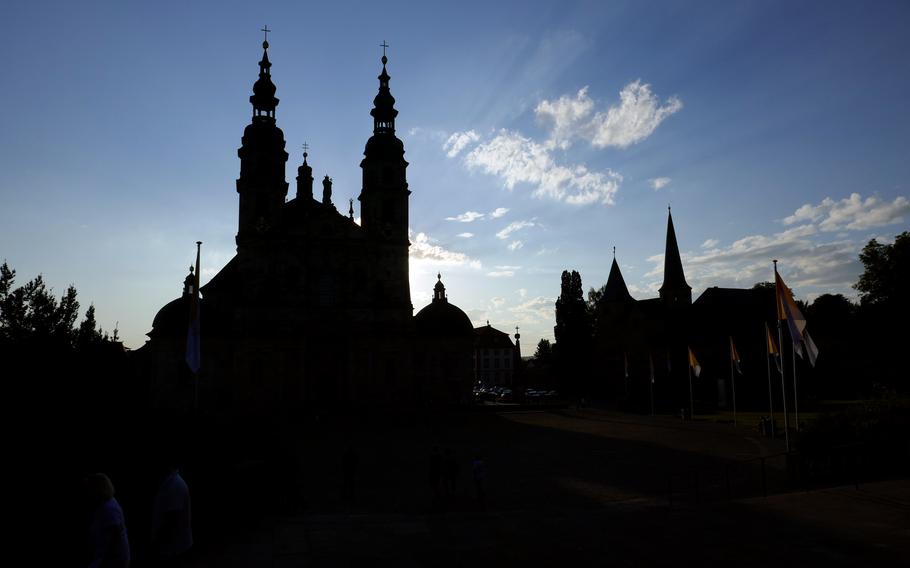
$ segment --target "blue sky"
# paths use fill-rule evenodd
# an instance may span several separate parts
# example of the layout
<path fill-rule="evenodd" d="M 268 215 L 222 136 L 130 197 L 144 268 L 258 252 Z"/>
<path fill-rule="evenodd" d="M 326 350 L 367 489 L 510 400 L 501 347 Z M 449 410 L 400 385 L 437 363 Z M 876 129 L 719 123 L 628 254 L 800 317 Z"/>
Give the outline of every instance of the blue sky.
<path fill-rule="evenodd" d="M 237 218 L 237 147 L 250 115 L 248 97 L 257 73 L 263 24 L 269 24 L 273 76 L 281 101 L 277 115 L 289 145 L 288 181 L 293 181 L 303 141 L 308 141 L 315 176 L 331 175 L 339 203 L 359 194 L 359 160 L 372 126 L 370 115 L 383 39 L 389 42 L 391 85 L 400 113 L 397 124 L 410 164 L 412 250 L 411 289 L 415 310 L 428 303 L 437 270 L 442 272 L 451 299 L 474 319 L 508 331 L 520 324 L 526 355 L 541 336 L 552 339 L 553 309 L 563 268 L 579 270 L 586 288 L 605 283 L 614 247 L 634 297 L 654 297 L 661 275 L 667 204 L 671 202 L 688 280 L 698 295 L 707 285 L 747 287 L 771 277 L 771 258 L 780 258 L 783 277 L 803 299 L 827 292 L 847 293 L 861 270 L 856 254 L 871 237 L 887 240 L 910 226 L 910 6 L 905 2 L 485 2 L 409 3 L 161 2 L 14 2 L 5 7 L 6 30 L 0 41 L 4 78 L 0 98 L 0 256 L 18 271 L 21 283 L 41 272 L 58 293 L 75 283 L 84 308 L 93 302 L 103 328 L 118 326 L 127 346 L 140 347 L 158 308 L 178 295 L 197 240 L 203 240 L 204 282 L 233 255 Z"/>

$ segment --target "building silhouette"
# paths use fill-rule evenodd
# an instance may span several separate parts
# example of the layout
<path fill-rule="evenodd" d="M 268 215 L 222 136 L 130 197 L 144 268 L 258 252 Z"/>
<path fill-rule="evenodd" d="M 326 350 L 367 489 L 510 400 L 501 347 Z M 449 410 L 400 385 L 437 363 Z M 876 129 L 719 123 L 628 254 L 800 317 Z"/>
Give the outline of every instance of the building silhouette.
<path fill-rule="evenodd" d="M 697 408 L 729 407 L 733 401 L 730 371 L 730 337 L 734 339 L 742 357 L 743 376 L 749 379 L 737 381 L 738 402 L 764 408 L 768 398 L 767 366 L 763 325 L 775 326 L 774 290 L 765 288 L 741 289 L 709 287 L 693 303 L 691 287 L 686 280 L 671 211 L 668 212 L 664 260 L 664 278 L 657 298 L 635 300 L 629 292 L 615 256 L 595 314 L 593 355 L 588 376 L 589 391 L 609 399 L 623 401 L 629 409 L 649 412 L 653 375 L 655 406 L 660 411 L 676 412 L 689 406 L 689 373 L 688 348 L 696 353 L 702 369 L 699 377 L 693 378 L 693 390 Z M 779 375 L 775 375 L 771 388 L 778 389 Z"/>
<path fill-rule="evenodd" d="M 250 102 L 253 111 L 239 147 L 240 173 L 236 186 L 239 202 L 236 255 L 201 289 L 202 361 L 197 390 L 184 361 L 189 292 L 160 309 L 140 357 L 156 406 L 186 407 L 197 396 L 203 409 L 267 413 L 276 408 L 318 408 L 357 404 L 455 403 L 467 399 L 471 383 L 472 327 L 466 315 L 448 301 L 440 277 L 432 303 L 414 317 L 409 287 L 408 188 L 404 145 L 396 135 L 396 111 L 385 54 L 372 110 L 373 132 L 366 142 L 361 163 L 360 224 L 355 223 L 353 200 L 343 215 L 332 201 L 332 180 L 326 175 L 319 200 L 314 194 L 312 169 L 306 151 L 297 170 L 295 194 L 288 200 L 285 139 L 275 117 L 278 104 L 266 40 Z"/>

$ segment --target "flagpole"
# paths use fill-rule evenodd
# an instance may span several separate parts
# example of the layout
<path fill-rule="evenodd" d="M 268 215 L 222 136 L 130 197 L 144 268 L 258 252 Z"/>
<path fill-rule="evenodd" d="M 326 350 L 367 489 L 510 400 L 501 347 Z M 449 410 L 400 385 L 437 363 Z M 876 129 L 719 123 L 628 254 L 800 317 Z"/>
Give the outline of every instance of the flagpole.
<path fill-rule="evenodd" d="M 691 361 L 687 364 L 688 372 L 689 389 L 690 397 L 690 420 L 694 420 L 694 401 L 692 385 L 692 368 Z"/>
<path fill-rule="evenodd" d="M 790 452 L 791 448 L 789 435 L 788 412 L 786 402 L 786 391 L 784 367 L 781 363 L 781 376 L 782 388 L 783 408 L 785 428 L 785 436 L 787 452 Z M 775 286 L 776 300 L 776 313 L 777 327 L 779 339 L 779 346 L 781 361 L 783 357 L 783 348 L 781 323 L 779 310 L 781 300 L 778 295 L 777 286 L 777 260 L 774 259 Z"/>
<path fill-rule="evenodd" d="M 796 344 L 791 345 L 792 351 L 791 351 L 793 367 L 794 402 L 795 426 L 797 433 L 800 431 L 798 411 L 798 393 L 797 386 L 796 363 Z"/>
<path fill-rule="evenodd" d="M 733 400 L 733 407 L 734 427 L 738 426 L 737 425 L 737 409 L 736 404 L 735 381 L 734 369 L 733 350 L 733 341 L 731 335 L 730 340 L 730 358 L 731 380 Z"/>
<path fill-rule="evenodd" d="M 763 327 L 763 338 L 766 345 L 766 355 L 767 373 L 769 392 L 769 402 L 771 426 L 771 435 L 772 439 L 775 439 L 775 432 L 773 408 L 773 399 L 770 366 L 770 345 L 767 344 L 770 338 L 770 333 L 767 327 L 767 323 L 765 323 Z"/>
<path fill-rule="evenodd" d="M 653 360 L 653 356 L 649 351 L 650 378 L 650 386 L 649 384 L 650 392 L 650 398 L 651 416 L 654 416 L 654 390 L 655 374 Z"/>
<path fill-rule="evenodd" d="M 197 241 L 197 254 L 195 272 L 194 294 L 196 303 L 196 317 L 198 322 L 200 308 L 199 303 L 200 295 L 199 290 L 201 278 L 200 269 L 201 241 Z M 198 412 L 199 404 L 199 373 L 197 369 L 194 373 L 194 411 Z"/>

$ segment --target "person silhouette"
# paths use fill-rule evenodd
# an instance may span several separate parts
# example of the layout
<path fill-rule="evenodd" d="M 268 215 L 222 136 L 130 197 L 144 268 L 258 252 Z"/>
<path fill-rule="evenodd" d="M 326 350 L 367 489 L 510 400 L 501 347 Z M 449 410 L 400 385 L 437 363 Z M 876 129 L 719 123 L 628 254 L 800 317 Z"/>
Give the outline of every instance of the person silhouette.
<path fill-rule="evenodd" d="M 191 518 L 190 493 L 187 485 L 174 464 L 166 468 L 153 505 L 151 542 L 153 555 L 163 564 L 176 564 L 186 557 L 193 545 Z"/>
<path fill-rule="evenodd" d="M 114 487 L 110 479 L 103 473 L 97 473 L 87 477 L 84 484 L 85 493 L 93 512 L 89 532 L 91 551 L 91 560 L 88 568 L 128 568 L 130 563 L 130 548 L 123 511 L 114 496 Z"/>

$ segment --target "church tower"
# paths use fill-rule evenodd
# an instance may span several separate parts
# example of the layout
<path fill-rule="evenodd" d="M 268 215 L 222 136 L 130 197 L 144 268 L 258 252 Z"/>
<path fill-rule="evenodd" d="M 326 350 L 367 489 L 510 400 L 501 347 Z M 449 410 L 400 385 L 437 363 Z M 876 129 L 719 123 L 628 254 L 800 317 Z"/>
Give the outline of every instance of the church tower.
<path fill-rule="evenodd" d="M 394 106 L 395 100 L 390 91 L 386 66 L 388 59 L 384 53 L 381 60 L 383 65 L 379 80 L 379 91 L 374 100 L 374 107 L 370 113 L 374 122 L 373 136 L 367 141 L 362 162 L 362 190 L 358 199 L 361 204 L 361 221 L 363 229 L 371 241 L 376 244 L 378 256 L 376 265 L 378 272 L 373 276 L 382 289 L 380 295 L 393 306 L 411 309 L 408 273 L 408 201 L 410 193 L 406 177 L 407 162 L 404 158 L 404 145 L 395 135 L 395 119 L 398 113 Z"/>
<path fill-rule="evenodd" d="M 668 220 L 664 264 L 664 280 L 659 292 L 660 297 L 666 305 L 674 307 L 681 306 L 687 306 L 692 305 L 691 288 L 687 283 L 685 278 L 671 213 L 668 207 Z"/>
<path fill-rule="evenodd" d="M 259 242 L 268 237 L 270 230 L 278 224 L 288 188 L 285 178 L 285 167 L 288 157 L 282 130 L 276 126 L 275 110 L 280 100 L 275 97 L 276 87 L 272 82 L 270 72 L 271 64 L 268 57 L 268 41 L 263 41 L 263 57 L 259 64 L 260 70 L 258 79 L 253 86 L 253 94 L 249 99 L 253 107 L 252 121 L 245 129 L 238 155 L 241 161 L 240 176 L 235 185 L 239 196 L 239 224 L 236 242 L 239 250 L 247 245 Z"/>

